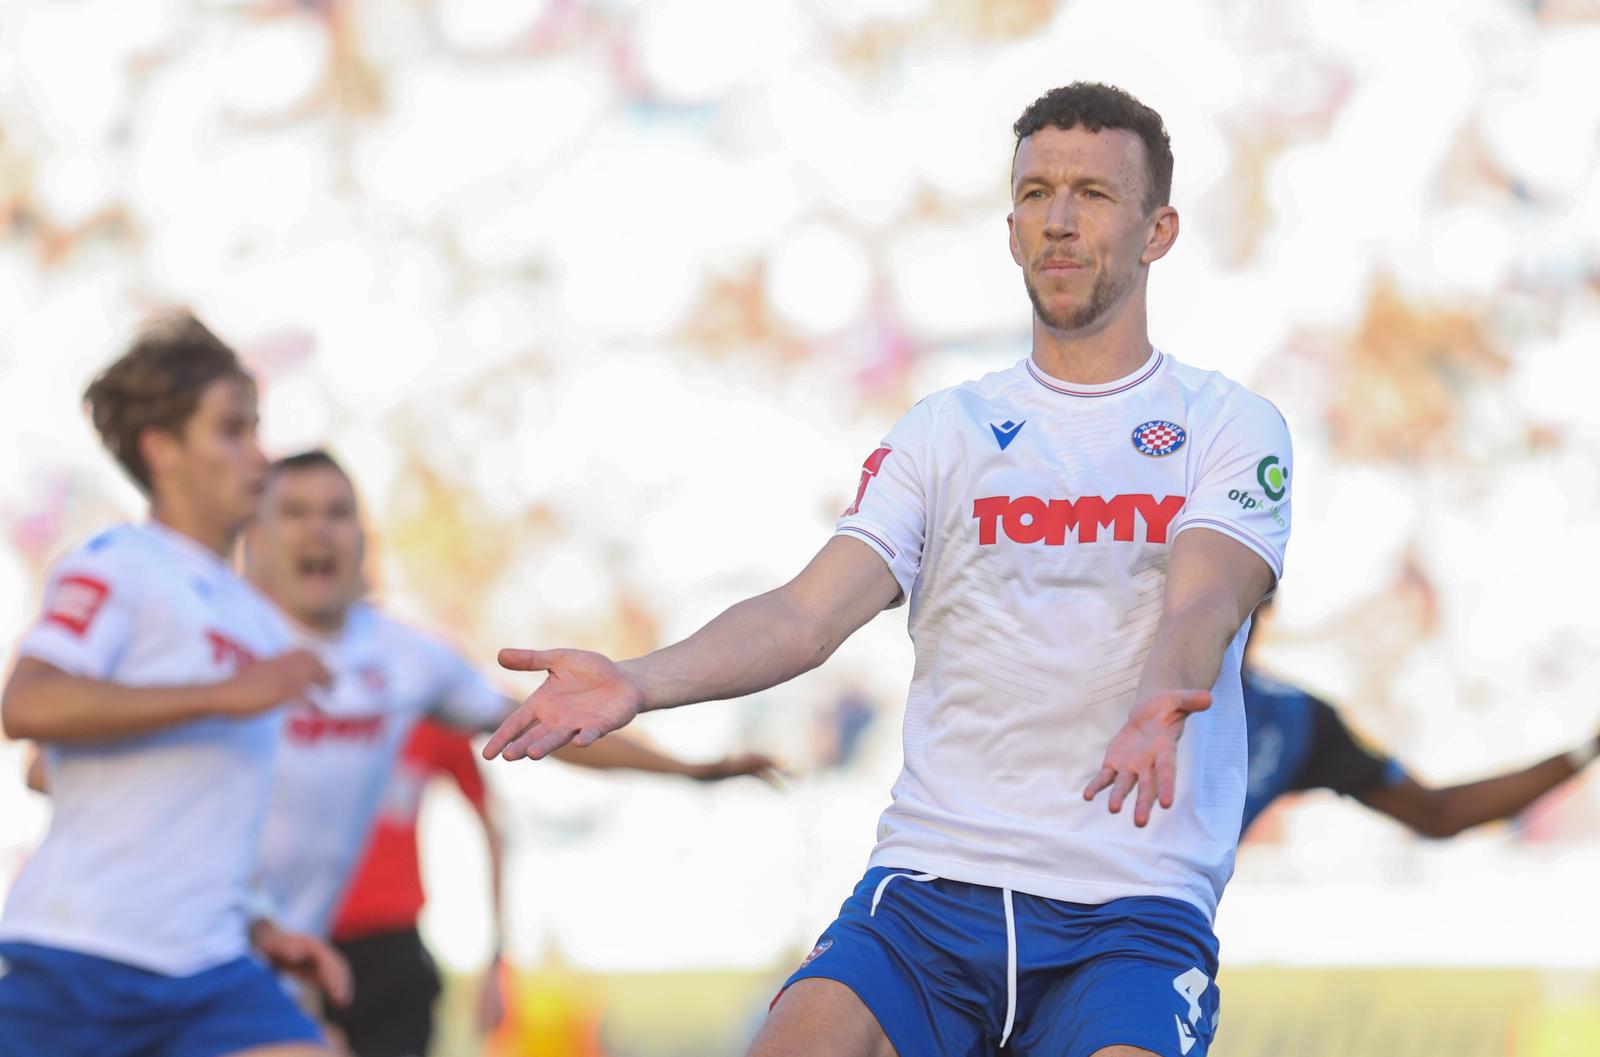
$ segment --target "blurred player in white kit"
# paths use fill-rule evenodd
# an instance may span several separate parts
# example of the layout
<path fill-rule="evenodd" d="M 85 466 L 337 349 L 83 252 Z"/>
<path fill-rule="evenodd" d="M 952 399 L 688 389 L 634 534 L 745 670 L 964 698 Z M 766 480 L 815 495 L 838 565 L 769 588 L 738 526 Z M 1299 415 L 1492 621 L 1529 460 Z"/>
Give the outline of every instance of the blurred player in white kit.
<path fill-rule="evenodd" d="M 260 513 L 246 534 L 247 577 L 287 616 L 297 642 L 318 657 L 331 675 L 330 683 L 289 708 L 260 850 L 260 879 L 276 922 L 323 937 L 362 857 L 403 746 L 424 717 L 465 732 L 493 731 L 516 704 L 450 646 L 364 602 L 366 537 L 354 484 L 339 463 L 325 451 L 311 451 L 279 460 L 268 469 Z M 432 1024 L 431 1003 L 420 1009 L 413 996 L 428 991 L 428 981 L 396 980 L 396 966 L 409 966 L 413 975 L 431 973 L 430 962 L 414 927 L 398 930 L 374 947 L 375 956 L 355 964 L 355 999 L 348 1009 L 331 1011 L 358 1057 L 399 1057 L 425 1051 Z M 741 754 L 705 764 L 690 764 L 624 737 L 591 749 L 572 747 L 556 755 L 567 762 L 594 768 L 623 768 L 709 780 L 749 775 L 767 776 L 775 764 L 763 754 Z"/>
<path fill-rule="evenodd" d="M 236 538 L 258 507 L 268 464 L 257 443 L 256 386 L 230 349 L 192 316 L 177 313 L 146 327 L 128 352 L 98 376 L 85 394 L 94 423 L 108 449 L 150 499 L 149 520 L 110 528 L 60 559 L 49 578 L 42 613 L 24 638 L 0 708 L 7 736 L 39 741 L 54 802 L 49 832 L 17 878 L 0 919 L 0 1057 L 306 1057 L 324 1053 L 321 1032 L 296 1006 L 268 966 L 303 973 L 344 1001 L 349 987 L 342 960 L 323 943 L 250 918 L 250 887 L 283 719 L 281 705 L 328 681 L 328 672 L 312 654 L 296 649 L 277 611 L 229 567 Z"/>

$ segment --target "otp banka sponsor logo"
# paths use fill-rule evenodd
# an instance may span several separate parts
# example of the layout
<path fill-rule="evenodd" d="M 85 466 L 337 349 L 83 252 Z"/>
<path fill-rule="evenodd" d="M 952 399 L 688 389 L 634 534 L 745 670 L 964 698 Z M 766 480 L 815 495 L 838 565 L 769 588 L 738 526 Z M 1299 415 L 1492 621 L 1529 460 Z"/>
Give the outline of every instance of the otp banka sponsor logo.
<path fill-rule="evenodd" d="M 1184 505 L 1184 496 L 1169 496 L 1159 499 L 1149 494 L 1129 494 L 1106 498 L 1091 496 L 1047 500 L 1030 496 L 995 496 L 975 500 L 972 517 L 978 521 L 979 545 L 995 544 L 1001 534 L 1014 543 L 1064 546 L 1074 534 L 1077 543 L 1093 543 L 1102 539 L 1101 529 L 1110 529 L 1110 539 L 1122 542 L 1135 542 L 1138 526 L 1143 526 L 1142 542 L 1167 543 L 1169 526 Z"/>

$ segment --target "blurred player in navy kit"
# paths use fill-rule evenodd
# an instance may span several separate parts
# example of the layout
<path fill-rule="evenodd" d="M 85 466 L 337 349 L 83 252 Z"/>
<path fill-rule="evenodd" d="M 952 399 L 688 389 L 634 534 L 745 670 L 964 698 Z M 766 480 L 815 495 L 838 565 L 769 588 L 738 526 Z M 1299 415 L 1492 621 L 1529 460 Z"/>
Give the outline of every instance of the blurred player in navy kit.
<path fill-rule="evenodd" d="M 1274 802 L 1291 793 L 1324 787 L 1353 798 L 1428 838 L 1446 838 L 1487 822 L 1515 817 L 1545 794 L 1582 772 L 1600 753 L 1600 738 L 1591 738 L 1565 754 L 1554 756 L 1524 769 L 1445 788 L 1433 788 L 1416 780 L 1392 757 L 1375 750 L 1351 733 L 1334 708 L 1303 690 L 1260 673 L 1253 663 L 1258 637 L 1253 626 L 1242 675 L 1250 747 L 1249 778 L 1244 817 L 1245 830 Z"/>

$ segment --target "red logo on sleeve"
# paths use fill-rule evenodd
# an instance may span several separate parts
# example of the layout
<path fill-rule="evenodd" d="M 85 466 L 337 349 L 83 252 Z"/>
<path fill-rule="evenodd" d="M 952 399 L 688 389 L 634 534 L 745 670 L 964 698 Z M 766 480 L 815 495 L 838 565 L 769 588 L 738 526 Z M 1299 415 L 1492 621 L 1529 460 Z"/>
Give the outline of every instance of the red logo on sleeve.
<path fill-rule="evenodd" d="M 859 513 L 860 505 L 872 480 L 879 472 L 884 462 L 893 449 L 887 447 L 880 447 L 867 458 L 863 465 L 863 469 L 857 494 L 853 503 L 841 516 L 848 517 Z"/>
<path fill-rule="evenodd" d="M 109 585 L 100 580 L 82 575 L 69 575 L 59 580 L 44 620 L 62 627 L 80 637 L 85 635 L 110 593 Z"/>

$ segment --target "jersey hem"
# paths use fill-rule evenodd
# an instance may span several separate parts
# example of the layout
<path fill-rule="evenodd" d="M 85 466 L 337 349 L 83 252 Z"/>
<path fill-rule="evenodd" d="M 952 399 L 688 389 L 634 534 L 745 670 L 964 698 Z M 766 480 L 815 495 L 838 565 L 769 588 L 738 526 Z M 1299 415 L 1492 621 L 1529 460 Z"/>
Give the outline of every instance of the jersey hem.
<path fill-rule="evenodd" d="M 251 954 L 249 943 L 243 942 L 183 960 L 171 960 L 149 957 L 145 950 L 107 940 L 103 935 L 88 934 L 32 926 L 21 922 L 0 925 L 0 943 L 26 943 L 71 953 L 100 958 L 133 968 L 171 977 L 186 977 L 233 961 Z"/>
<path fill-rule="evenodd" d="M 1041 875 L 978 865 L 960 860 L 927 855 L 896 849 L 875 852 L 869 857 L 868 868 L 884 867 L 929 873 L 943 879 L 995 888 L 1001 888 L 1053 900 L 1099 906 L 1123 898 L 1153 897 L 1174 899 L 1188 904 L 1201 912 L 1208 924 L 1214 923 L 1216 900 L 1202 898 L 1194 889 L 1180 885 L 1144 884 L 1085 880 Z"/>

